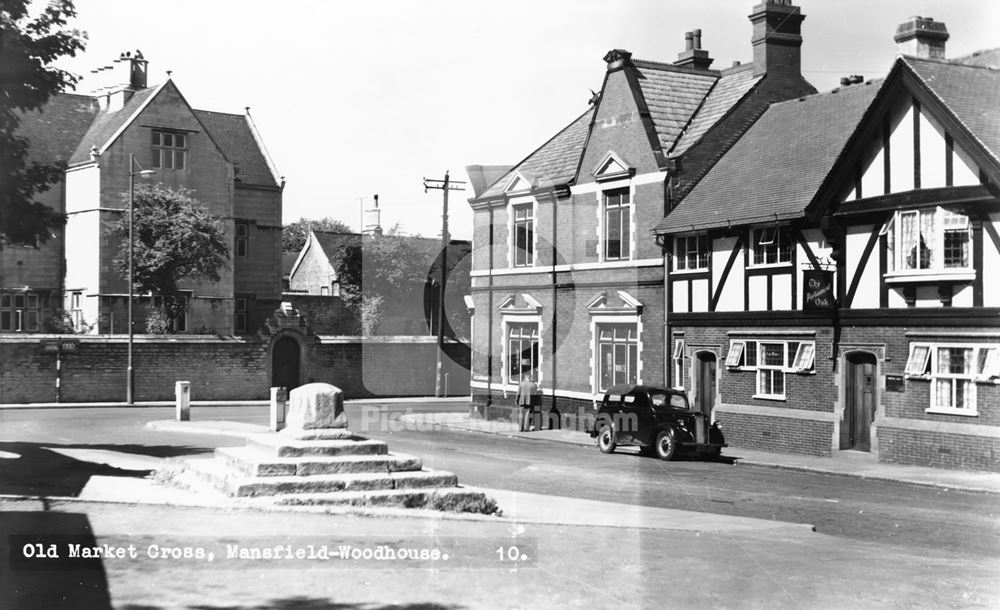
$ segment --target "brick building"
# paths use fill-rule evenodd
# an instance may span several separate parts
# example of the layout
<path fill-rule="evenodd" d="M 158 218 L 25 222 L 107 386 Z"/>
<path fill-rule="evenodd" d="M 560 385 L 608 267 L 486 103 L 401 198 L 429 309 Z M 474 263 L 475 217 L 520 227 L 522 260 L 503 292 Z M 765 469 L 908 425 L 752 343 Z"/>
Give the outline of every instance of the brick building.
<path fill-rule="evenodd" d="M 568 126 L 469 200 L 474 212 L 472 288 L 473 324 L 473 395 L 491 416 L 509 415 L 518 379 L 527 373 L 538 376 L 545 408 L 565 416 L 587 413 L 606 388 L 619 382 L 664 383 L 666 360 L 664 333 L 664 252 L 650 230 L 771 103 L 816 92 L 800 75 L 801 11 L 786 1 L 770 0 L 756 7 L 751 16 L 754 61 L 716 70 L 707 50 L 702 48 L 700 29 L 686 35 L 686 47 L 673 63 L 639 60 L 620 48 L 606 53 L 604 83 L 588 108 Z M 471 166 L 470 177 L 487 176 L 480 166 Z"/>
<path fill-rule="evenodd" d="M 868 454 L 880 461 L 983 470 L 1000 470 L 1000 281 L 988 270 L 1000 268 L 1000 126 L 996 112 L 1000 80 L 995 51 L 953 60 L 945 60 L 945 24 L 917 17 L 901 25 L 896 35 L 900 54 L 884 80 L 845 79 L 839 89 L 772 105 L 655 228 L 666 250 L 666 382 L 689 391 L 698 405 L 722 424 L 730 445 L 829 456 Z"/>
<path fill-rule="evenodd" d="M 127 333 L 127 281 L 111 264 L 120 244 L 108 231 L 121 217 L 131 172 L 153 169 L 153 175 L 134 178 L 192 190 L 192 195 L 224 220 L 232 245 L 231 269 L 221 271 L 220 282 L 183 282 L 188 305 L 188 315 L 172 322 L 176 332 L 210 331 L 223 334 L 254 332 L 278 306 L 281 286 L 281 217 L 283 184 L 266 155 L 250 116 L 192 109 L 171 79 L 156 87 L 147 86 L 147 61 L 138 53 L 121 55 L 110 67 L 95 71 L 106 85 L 93 95 L 57 94 L 41 110 L 24 116 L 19 133 L 29 139 L 33 160 L 66 163 L 64 179 L 39 196 L 39 200 L 68 216 L 67 224 L 54 239 L 38 248 L 5 247 L 0 253 L 0 332 L 41 332 L 47 330 L 46 320 L 63 310 L 69 314 L 77 331 L 106 334 Z M 135 330 L 144 333 L 145 299 L 137 299 Z M 136 167 L 130 167 L 130 155 L 135 157 Z"/>
<path fill-rule="evenodd" d="M 374 240 L 400 240 L 399 249 L 408 253 L 407 267 L 416 271 L 415 275 L 397 292 L 384 294 L 380 322 L 371 334 L 384 335 L 437 335 L 441 259 L 441 240 L 416 236 L 383 235 L 380 228 L 367 234 L 311 231 L 290 272 L 287 299 L 299 307 L 305 295 L 324 298 L 310 303 L 326 301 L 331 311 L 342 311 L 343 317 L 355 319 L 341 301 L 342 283 L 353 281 L 338 274 L 346 263 L 361 266 L 351 276 L 365 282 L 376 270 L 371 267 L 372 259 L 366 256 L 366 247 L 375 246 Z M 471 245 L 468 241 L 451 240 L 447 249 L 446 264 L 446 319 L 449 323 L 445 330 L 446 336 L 466 338 L 467 315 L 464 297 L 469 291 L 469 260 Z M 319 333 L 332 332 L 329 324 L 333 323 L 340 331 L 347 330 L 343 320 L 332 320 L 317 326 L 318 313 L 313 306 L 314 316 L 308 323 Z M 356 334 L 360 325 L 356 320 L 356 329 L 347 334 Z"/>

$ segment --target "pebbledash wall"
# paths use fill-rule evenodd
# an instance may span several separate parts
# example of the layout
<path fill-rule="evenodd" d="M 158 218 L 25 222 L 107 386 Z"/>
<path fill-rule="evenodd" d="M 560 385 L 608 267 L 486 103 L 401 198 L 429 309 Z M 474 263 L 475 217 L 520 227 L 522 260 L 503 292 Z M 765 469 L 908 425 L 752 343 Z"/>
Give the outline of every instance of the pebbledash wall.
<path fill-rule="evenodd" d="M 121 336 L 44 335 L 0 335 L 0 404 L 52 402 L 124 402 L 128 338 Z M 141 336 L 134 338 L 135 401 L 173 400 L 176 380 L 191 381 L 192 400 L 255 400 L 268 398 L 272 373 L 270 338 L 227 338 L 196 336 Z M 300 375 L 301 383 L 329 382 L 343 389 L 346 397 L 403 396 L 432 396 L 435 390 L 436 344 L 433 337 L 410 337 L 308 336 L 297 334 L 304 356 Z M 441 368 L 448 376 L 448 396 L 469 394 L 468 347 L 458 342 L 446 342 Z M 75 343 L 75 350 L 48 351 L 60 343 Z"/>

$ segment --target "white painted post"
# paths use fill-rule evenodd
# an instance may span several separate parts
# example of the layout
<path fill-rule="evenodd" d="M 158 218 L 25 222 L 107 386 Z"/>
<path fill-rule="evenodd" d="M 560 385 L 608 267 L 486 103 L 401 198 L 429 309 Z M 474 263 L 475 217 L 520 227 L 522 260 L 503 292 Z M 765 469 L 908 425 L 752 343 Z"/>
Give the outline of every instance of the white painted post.
<path fill-rule="evenodd" d="M 177 381 L 175 384 L 175 397 L 176 421 L 190 421 L 190 381 Z"/>
<path fill-rule="evenodd" d="M 287 390 L 282 387 L 272 387 L 270 390 L 270 419 L 269 430 L 277 432 L 285 427 L 285 417 L 288 394 Z"/>

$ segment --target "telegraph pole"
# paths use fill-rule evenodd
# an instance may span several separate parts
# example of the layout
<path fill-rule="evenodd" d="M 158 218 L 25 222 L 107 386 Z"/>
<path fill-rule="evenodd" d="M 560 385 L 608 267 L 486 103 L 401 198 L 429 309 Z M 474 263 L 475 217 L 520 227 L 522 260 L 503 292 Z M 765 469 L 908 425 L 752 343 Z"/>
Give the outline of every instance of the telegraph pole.
<path fill-rule="evenodd" d="M 443 212 L 442 217 L 441 252 L 440 259 L 441 263 L 437 319 L 437 350 L 435 376 L 435 397 L 442 397 L 442 357 L 444 345 L 444 325 L 445 317 L 444 310 L 445 288 L 447 272 L 447 250 L 450 240 L 448 230 L 448 199 L 450 190 L 464 190 L 465 181 L 451 181 L 447 170 L 443 180 L 423 178 L 425 193 L 430 189 L 443 190 Z"/>

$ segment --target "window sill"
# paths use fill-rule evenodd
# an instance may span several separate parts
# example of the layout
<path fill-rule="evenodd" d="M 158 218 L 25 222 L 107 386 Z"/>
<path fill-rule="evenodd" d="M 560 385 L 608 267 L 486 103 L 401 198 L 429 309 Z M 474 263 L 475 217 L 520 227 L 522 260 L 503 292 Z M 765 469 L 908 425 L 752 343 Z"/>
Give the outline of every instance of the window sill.
<path fill-rule="evenodd" d="M 787 398 L 785 396 L 771 395 L 766 395 L 754 394 L 751 398 L 756 399 L 765 400 L 779 402 L 787 402 Z"/>
<path fill-rule="evenodd" d="M 933 270 L 918 270 L 885 273 L 884 279 L 887 284 L 928 283 L 939 282 L 971 282 L 975 280 L 976 276 L 975 270 L 964 269 L 948 270 L 935 269 Z"/>
<path fill-rule="evenodd" d="M 978 413 L 976 410 L 943 408 L 936 408 L 932 407 L 925 410 L 925 413 L 931 414 L 954 415 L 969 417 L 978 417 Z"/>
<path fill-rule="evenodd" d="M 675 269 L 670 272 L 674 275 L 701 274 L 707 273 L 709 271 L 707 267 L 703 268 L 687 269 Z"/>
<path fill-rule="evenodd" d="M 751 264 L 747 266 L 747 269 L 762 269 L 791 268 L 793 264 L 789 261 L 787 262 L 774 263 L 766 264 Z"/>

